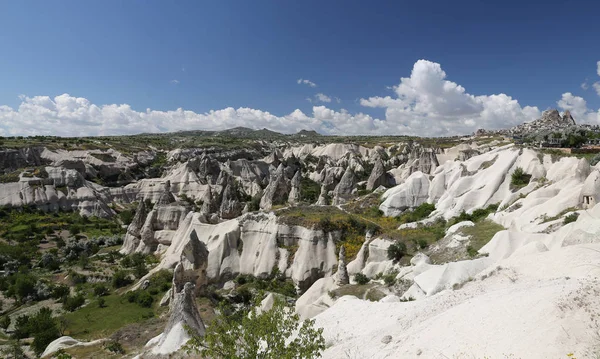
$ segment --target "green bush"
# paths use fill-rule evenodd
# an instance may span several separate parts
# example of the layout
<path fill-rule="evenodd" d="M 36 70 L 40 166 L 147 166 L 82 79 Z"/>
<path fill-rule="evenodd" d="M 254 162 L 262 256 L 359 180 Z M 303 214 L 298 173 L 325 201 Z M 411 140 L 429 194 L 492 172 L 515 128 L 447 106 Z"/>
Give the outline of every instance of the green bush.
<path fill-rule="evenodd" d="M 398 219 L 400 223 L 407 223 L 416 222 L 424 219 L 428 217 L 435 209 L 435 204 L 424 203 L 419 206 L 413 209 L 412 211 L 408 211 L 399 216 Z"/>
<path fill-rule="evenodd" d="M 119 354 L 125 354 L 125 351 L 123 347 L 118 341 L 112 340 L 108 342 L 104 345 L 104 347 L 105 349 L 111 352 Z"/>
<path fill-rule="evenodd" d="M 129 276 L 126 272 L 122 270 L 117 270 L 113 275 L 112 282 L 112 286 L 117 289 L 123 287 L 124 287 L 132 283 L 132 281 L 129 277 Z"/>
<path fill-rule="evenodd" d="M 39 356 L 44 351 L 48 344 L 60 336 L 60 332 L 57 324 L 55 320 L 52 316 L 52 312 L 48 307 L 43 307 L 38 311 L 36 315 L 31 317 L 27 316 L 22 316 L 18 317 L 13 334 L 13 338 L 17 339 L 21 339 L 33 336 L 33 341 L 31 345 L 32 350 Z"/>
<path fill-rule="evenodd" d="M 531 179 L 531 175 L 524 172 L 524 171 L 521 167 L 517 167 L 511 176 L 511 190 L 515 190 L 523 187 L 527 185 Z"/>
<path fill-rule="evenodd" d="M 109 294 L 110 290 L 107 288 L 105 284 L 101 283 L 98 283 L 94 285 L 94 290 L 93 288 L 94 294 L 95 296 L 100 297 L 104 296 Z"/>
<path fill-rule="evenodd" d="M 136 299 L 136 303 L 140 305 L 142 307 L 149 308 L 151 307 L 154 300 L 154 298 L 148 292 L 144 291 L 137 291 L 139 292 L 137 295 Z"/>
<path fill-rule="evenodd" d="M 355 280 L 357 284 L 362 285 L 369 283 L 370 279 L 365 275 L 364 274 L 359 272 L 354 275 L 354 280 Z"/>
<path fill-rule="evenodd" d="M 82 294 L 78 294 L 74 296 L 68 296 L 64 298 L 63 303 L 63 309 L 67 311 L 72 312 L 79 308 L 80 307 L 85 303 L 85 299 Z"/>
<path fill-rule="evenodd" d="M 393 286 L 396 282 L 396 277 L 398 273 L 396 272 L 392 272 L 383 276 L 383 278 L 385 285 L 389 286 Z"/>
<path fill-rule="evenodd" d="M 0 319 L 0 328 L 1 328 L 5 330 L 10 326 L 11 322 L 10 316 L 6 315 L 1 318 Z"/>
<path fill-rule="evenodd" d="M 396 241 L 396 242 L 390 245 L 387 250 L 387 255 L 388 259 L 393 260 L 395 264 L 396 263 L 401 260 L 403 256 L 407 255 L 407 248 L 406 244 L 400 241 Z"/>
<path fill-rule="evenodd" d="M 51 290 L 51 297 L 54 299 L 61 299 L 65 297 L 69 294 L 70 290 L 70 288 L 66 285 L 60 284 L 56 284 L 58 285 L 53 286 Z"/>
<path fill-rule="evenodd" d="M 564 218 L 563 223 L 563 224 L 567 225 L 565 224 L 571 223 L 576 221 L 579 215 L 579 213 L 575 212 L 570 214 Z"/>
<path fill-rule="evenodd" d="M 202 352 L 202 357 L 213 358 L 259 358 L 268 359 L 291 358 L 318 358 L 325 347 L 325 341 L 322 335 L 323 329 L 314 327 L 314 320 L 301 321 L 298 315 L 293 313 L 293 309 L 282 300 L 276 299 L 271 310 L 258 313 L 258 302 L 248 310 L 243 310 L 235 315 L 227 315 L 225 310 L 221 312 L 206 330 L 206 335 L 202 337 L 188 329 L 191 338 L 184 348 L 189 354 Z M 256 345 L 268 341 L 268 346 Z"/>

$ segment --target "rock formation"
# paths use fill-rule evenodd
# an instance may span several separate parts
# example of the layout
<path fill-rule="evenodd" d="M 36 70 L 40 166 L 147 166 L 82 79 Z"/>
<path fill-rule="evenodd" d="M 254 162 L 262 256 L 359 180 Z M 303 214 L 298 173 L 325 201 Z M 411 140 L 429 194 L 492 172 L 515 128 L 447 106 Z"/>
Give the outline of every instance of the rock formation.
<path fill-rule="evenodd" d="M 240 202 L 238 194 L 238 188 L 232 177 L 229 176 L 224 190 L 222 195 L 222 199 L 219 212 L 222 219 L 230 219 L 238 217 L 241 213 L 243 208 Z"/>
<path fill-rule="evenodd" d="M 297 171 L 292 179 L 290 184 L 291 188 L 288 197 L 288 203 L 292 204 L 296 204 L 300 202 L 301 198 L 301 172 Z"/>
<path fill-rule="evenodd" d="M 367 182 L 366 189 L 371 191 L 380 186 L 388 186 L 389 184 L 388 176 L 385 169 L 382 159 L 378 159 L 375 164 Z"/>
<path fill-rule="evenodd" d="M 150 349 L 150 353 L 156 355 L 168 355 L 177 351 L 191 339 L 188 330 L 199 336 L 204 336 L 205 332 L 205 327 L 195 303 L 194 286 L 191 282 L 186 282 L 181 291 L 175 294 L 171 308 L 169 319 L 162 334 L 150 340 L 145 346 Z"/>
<path fill-rule="evenodd" d="M 268 185 L 265 189 L 262 197 L 260 203 L 260 208 L 265 210 L 271 209 L 273 205 L 281 204 L 285 202 L 289 195 L 289 190 L 287 181 L 284 172 L 284 168 L 282 164 L 280 164 L 275 173 L 271 177 L 270 181 Z"/>
<path fill-rule="evenodd" d="M 336 186 L 333 192 L 334 197 L 333 200 L 333 204 L 336 205 L 342 204 L 352 197 L 353 192 L 355 191 L 356 185 L 356 177 L 351 167 L 348 166 L 342 177 L 340 181 Z"/>
<path fill-rule="evenodd" d="M 338 268 L 336 274 L 336 284 L 339 286 L 345 285 L 349 284 L 349 275 L 346 266 L 345 250 L 345 246 L 343 244 L 340 249 L 339 255 Z"/>
<path fill-rule="evenodd" d="M 208 264 L 208 258 L 209 254 L 205 244 L 200 241 L 196 232 L 194 229 L 189 236 L 188 242 L 184 245 L 180 256 L 180 260 L 175 268 L 173 278 L 173 295 L 179 293 L 182 289 L 185 283 L 190 282 L 194 284 L 196 292 L 197 291 L 201 290 L 208 280 L 206 272 Z"/>
<path fill-rule="evenodd" d="M 123 246 L 120 251 L 121 253 L 126 255 L 131 253 L 135 251 L 139 244 L 141 239 L 141 230 L 145 222 L 147 215 L 145 201 L 140 201 L 137 208 L 133 219 L 129 226 L 128 225 L 126 236 L 125 235 Z"/>

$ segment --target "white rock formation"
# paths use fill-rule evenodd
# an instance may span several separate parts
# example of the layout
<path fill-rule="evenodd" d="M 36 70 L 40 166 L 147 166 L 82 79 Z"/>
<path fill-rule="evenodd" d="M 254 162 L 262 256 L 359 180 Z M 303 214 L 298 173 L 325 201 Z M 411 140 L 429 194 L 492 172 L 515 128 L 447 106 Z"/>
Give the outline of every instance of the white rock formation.
<path fill-rule="evenodd" d="M 187 282 L 180 292 L 176 294 L 171 308 L 169 320 L 162 334 L 150 340 L 145 346 L 151 354 L 167 355 L 178 351 L 181 347 L 187 343 L 190 338 L 188 330 L 191 330 L 195 335 L 204 336 L 205 332 L 205 327 L 195 303 L 194 288 L 194 284 Z"/>

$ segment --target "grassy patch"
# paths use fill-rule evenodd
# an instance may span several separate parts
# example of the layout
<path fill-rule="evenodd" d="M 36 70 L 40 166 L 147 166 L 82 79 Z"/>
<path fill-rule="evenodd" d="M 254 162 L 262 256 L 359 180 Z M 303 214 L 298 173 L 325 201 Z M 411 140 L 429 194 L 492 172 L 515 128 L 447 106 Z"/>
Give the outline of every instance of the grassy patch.
<path fill-rule="evenodd" d="M 514 192 L 521 188 L 522 188 L 528 185 L 530 181 L 531 177 L 531 175 L 524 172 L 524 171 L 521 167 L 517 167 L 513 173 L 512 172 L 511 178 L 510 189 Z"/>
<path fill-rule="evenodd" d="M 505 229 L 501 225 L 489 220 L 483 220 L 478 222 L 473 226 L 460 228 L 460 231 L 465 235 L 471 236 L 470 243 L 470 250 L 468 250 L 469 254 L 475 253 L 491 240 L 494 235 L 498 232 Z"/>
<path fill-rule="evenodd" d="M 545 216 L 545 214 L 542 218 L 542 222 L 540 223 L 545 223 L 549 222 L 554 221 L 562 217 L 568 213 L 577 211 L 577 208 L 571 207 L 568 208 L 562 211 L 558 214 L 554 216 L 550 217 Z M 575 221 L 576 219 L 578 217 L 575 217 Z"/>
<path fill-rule="evenodd" d="M 0 237 L 9 240 L 15 240 L 21 242 L 31 239 L 44 239 L 48 234 L 52 234 L 54 231 L 67 230 L 73 235 L 81 234 L 90 237 L 109 236 L 115 234 L 123 234 L 124 230 L 118 222 L 112 219 L 108 219 L 96 217 L 83 217 L 75 212 L 64 212 L 46 213 L 39 211 L 28 209 L 22 211 L 16 210 L 4 210 L 0 209 Z"/>
<path fill-rule="evenodd" d="M 67 322 L 67 328 L 65 335 L 88 340 L 106 337 L 110 335 L 117 330 L 127 324 L 141 322 L 153 317 L 156 315 L 152 308 L 144 308 L 135 303 L 128 302 L 124 296 L 114 294 L 103 297 L 105 301 L 105 308 L 100 308 L 97 304 L 97 298 L 89 304 L 73 313 L 69 313 L 64 316 Z"/>

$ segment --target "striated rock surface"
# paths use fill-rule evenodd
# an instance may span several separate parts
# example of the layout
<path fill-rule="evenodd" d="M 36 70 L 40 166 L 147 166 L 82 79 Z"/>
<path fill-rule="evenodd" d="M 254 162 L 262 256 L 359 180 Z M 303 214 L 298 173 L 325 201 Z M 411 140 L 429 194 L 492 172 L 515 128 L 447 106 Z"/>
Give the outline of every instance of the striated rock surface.
<path fill-rule="evenodd" d="M 170 317 L 162 334 L 150 340 L 146 345 L 149 350 L 150 354 L 159 355 L 167 355 L 178 351 L 190 338 L 188 330 L 199 336 L 204 336 L 206 330 L 195 303 L 195 298 L 194 293 L 195 289 L 193 284 L 188 282 L 183 287 L 181 291 L 175 294 L 170 313 Z"/>
<path fill-rule="evenodd" d="M 339 254 L 338 269 L 335 276 L 336 276 L 336 284 L 339 286 L 346 285 L 350 283 L 349 280 L 349 276 L 348 271 L 346 265 L 345 250 L 345 246 L 343 245 L 342 244 Z"/>
<path fill-rule="evenodd" d="M 301 200 L 301 172 L 297 171 L 292 179 L 290 184 L 291 188 L 288 197 L 288 203 L 292 204 L 296 204 L 300 202 Z"/>
<path fill-rule="evenodd" d="M 373 190 L 381 186 L 389 186 L 389 181 L 388 176 L 385 170 L 384 164 L 382 160 L 378 159 L 375 164 L 371 173 L 368 179 L 366 187 L 367 190 Z"/>
<path fill-rule="evenodd" d="M 273 205 L 281 204 L 285 202 L 289 195 L 289 189 L 287 181 L 284 172 L 284 168 L 282 164 L 280 164 L 275 173 L 271 177 L 270 181 L 268 185 L 265 189 L 262 197 L 260 203 L 260 208 L 265 210 L 271 209 Z"/>
<path fill-rule="evenodd" d="M 347 167 L 347 168 L 339 183 L 336 186 L 333 192 L 333 204 L 336 205 L 342 204 L 352 197 L 352 195 L 356 187 L 356 177 L 351 167 Z"/>

